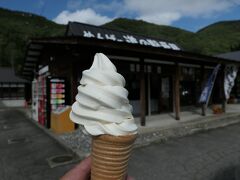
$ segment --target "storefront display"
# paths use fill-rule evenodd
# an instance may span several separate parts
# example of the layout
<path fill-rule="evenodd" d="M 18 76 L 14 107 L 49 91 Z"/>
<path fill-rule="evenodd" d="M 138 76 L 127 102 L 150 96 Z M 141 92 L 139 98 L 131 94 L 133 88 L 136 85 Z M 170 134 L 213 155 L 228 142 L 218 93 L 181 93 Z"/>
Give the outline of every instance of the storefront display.
<path fill-rule="evenodd" d="M 49 84 L 50 82 L 50 94 L 51 92 L 50 99 L 51 109 L 52 111 L 56 110 L 60 108 L 63 108 L 65 105 L 65 81 L 64 79 L 56 78 L 51 78 Z"/>
<path fill-rule="evenodd" d="M 66 94 L 65 96 L 66 88 L 65 79 L 56 77 L 52 77 L 47 74 L 43 75 L 40 75 L 37 80 L 36 80 L 32 82 L 33 92 L 33 107 L 32 105 L 33 113 L 33 118 L 39 122 L 42 125 L 48 128 L 50 128 L 50 119 L 51 113 L 52 111 L 56 111 L 60 109 L 65 107 L 66 103 Z"/>

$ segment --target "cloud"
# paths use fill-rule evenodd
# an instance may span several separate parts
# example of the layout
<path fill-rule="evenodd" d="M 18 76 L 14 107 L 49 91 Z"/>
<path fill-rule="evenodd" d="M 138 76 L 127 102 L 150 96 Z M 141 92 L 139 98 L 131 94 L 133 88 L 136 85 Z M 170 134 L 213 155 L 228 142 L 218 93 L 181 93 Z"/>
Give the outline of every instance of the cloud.
<path fill-rule="evenodd" d="M 91 8 L 92 9 L 96 12 L 100 13 L 101 14 L 106 14 L 106 13 L 110 14 L 114 14 L 115 16 L 121 14 L 119 15 L 123 15 L 125 12 L 124 13 L 125 8 L 121 8 L 119 7 L 123 7 L 123 1 L 121 0 L 107 0 L 103 1 L 95 0 L 69 0 L 67 3 L 67 10 L 75 11 L 76 10 Z"/>
<path fill-rule="evenodd" d="M 61 12 L 57 17 L 53 19 L 53 21 L 59 24 L 67 24 L 69 20 L 70 21 L 74 21 L 79 22 L 96 25 L 101 25 L 108 22 L 112 20 L 113 19 L 106 16 L 103 16 L 97 13 L 92 9 L 90 8 L 86 8 L 88 9 L 77 10 L 73 12 L 68 11 L 66 10 Z"/>
<path fill-rule="evenodd" d="M 78 0 L 69 0 L 67 3 L 67 9 L 74 10 L 75 10 L 82 6 L 82 2 Z"/>
<path fill-rule="evenodd" d="M 157 24 L 170 25 L 184 17 L 197 18 L 210 18 L 220 14 L 228 11 L 235 6 L 240 5 L 240 0 L 119 0 L 106 0 L 102 1 L 96 0 L 69 0 L 67 4 L 67 9 L 59 14 L 54 20 L 56 22 L 61 24 L 65 24 L 69 21 L 75 21 L 87 23 L 97 25 L 103 24 L 112 20 L 112 17 L 129 17 L 146 21 Z"/>
<path fill-rule="evenodd" d="M 130 11 L 135 11 L 137 15 L 136 19 L 140 19 L 158 24 L 165 24 L 169 25 L 183 17 L 209 17 L 217 13 L 223 12 L 228 10 L 233 7 L 240 4 L 240 0 L 147 0 L 149 1 L 143 0 L 124 0 L 124 7 Z"/>
<path fill-rule="evenodd" d="M 145 20 L 145 21 L 157 24 L 161 24 L 168 25 L 172 23 L 172 22 L 177 20 L 180 19 L 181 15 L 179 13 L 171 12 L 173 13 L 169 12 L 170 13 L 165 12 L 167 13 L 159 13 L 153 14 L 155 13 L 147 14 L 143 14 L 143 15 L 136 18 L 137 19 L 141 20 Z"/>

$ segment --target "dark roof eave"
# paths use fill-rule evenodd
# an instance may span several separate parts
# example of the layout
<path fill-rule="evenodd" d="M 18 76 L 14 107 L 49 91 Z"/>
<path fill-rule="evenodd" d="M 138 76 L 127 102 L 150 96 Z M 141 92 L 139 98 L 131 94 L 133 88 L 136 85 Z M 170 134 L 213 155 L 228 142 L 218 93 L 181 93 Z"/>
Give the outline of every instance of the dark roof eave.
<path fill-rule="evenodd" d="M 170 56 L 183 59 L 190 59 L 203 62 L 220 63 L 240 63 L 239 61 L 235 60 L 218 57 L 209 56 L 185 51 L 170 50 L 161 48 L 150 47 L 148 46 L 138 45 L 121 42 L 122 43 L 106 40 L 102 40 L 89 38 L 79 37 L 52 37 L 48 38 L 36 38 L 31 40 L 30 43 L 43 44 L 49 44 L 70 45 L 79 45 L 77 44 L 86 45 L 93 45 L 97 46 L 98 45 L 102 47 L 104 46 L 106 47 L 122 49 L 129 51 L 129 50 L 141 53 L 144 52 L 149 52 L 157 55 L 161 55 Z"/>

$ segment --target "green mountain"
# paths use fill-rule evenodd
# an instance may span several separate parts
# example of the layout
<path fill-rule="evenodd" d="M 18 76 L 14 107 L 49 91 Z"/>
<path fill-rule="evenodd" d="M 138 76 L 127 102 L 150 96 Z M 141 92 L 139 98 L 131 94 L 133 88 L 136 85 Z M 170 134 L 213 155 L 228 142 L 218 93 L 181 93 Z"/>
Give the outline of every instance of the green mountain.
<path fill-rule="evenodd" d="M 239 48 L 238 50 L 240 50 L 239 45 L 240 47 L 240 20 L 236 20 L 234 21 L 224 21 L 215 23 L 208 26 L 204 28 L 199 30 L 196 34 L 197 39 L 198 43 L 201 47 L 202 51 L 202 53 L 207 54 L 217 54 L 221 53 L 228 52 L 234 49 Z"/>
<path fill-rule="evenodd" d="M 240 21 L 231 21 L 219 22 L 208 26 L 202 29 L 195 33 L 174 27 L 168 26 L 158 25 L 150 23 L 145 22 L 141 20 L 131 20 L 123 18 L 120 18 L 104 25 L 104 27 L 136 33 L 168 40 L 173 41 L 180 45 L 184 50 L 198 53 L 210 55 L 222 53 L 231 51 L 235 47 L 239 47 L 240 43 Z"/>
<path fill-rule="evenodd" d="M 118 18 L 102 26 L 104 27 L 111 28 L 111 29 L 125 31 L 147 36 L 154 37 L 161 39 L 177 42 L 180 46 L 187 50 L 191 49 L 193 45 L 189 45 L 189 39 L 193 39 L 195 35 L 193 32 L 187 31 L 179 28 L 168 26 L 162 25 L 158 25 L 140 20 L 133 20 L 122 18 Z"/>
<path fill-rule="evenodd" d="M 122 18 L 118 18 L 109 23 L 102 25 L 105 27 L 117 30 L 126 31 L 142 35 L 154 37 L 175 42 L 181 46 L 184 50 L 199 53 L 211 55 L 221 53 L 228 52 L 235 48 L 235 49 L 240 47 L 240 21 L 233 21 L 219 22 L 208 26 L 195 33 L 178 28 L 169 26 L 158 25 L 145 22 L 141 20 L 133 20 Z M 27 42 L 30 38 L 58 36 L 63 36 L 66 28 L 66 26 L 57 24 L 43 17 L 29 13 L 8 10 L 0 8 L 0 66 L 14 66 L 18 70 L 19 70 L 24 60 Z"/>
<path fill-rule="evenodd" d="M 46 19 L 46 18 L 29 13 L 20 12 L 16 11 L 12 11 L 0 8 L 0 66 L 14 66 L 18 71 L 20 68 L 20 64 L 22 64 L 24 58 L 26 46 L 28 40 L 33 37 L 43 37 L 50 36 L 63 35 L 65 31 L 65 26 L 55 24 L 55 23 Z"/>

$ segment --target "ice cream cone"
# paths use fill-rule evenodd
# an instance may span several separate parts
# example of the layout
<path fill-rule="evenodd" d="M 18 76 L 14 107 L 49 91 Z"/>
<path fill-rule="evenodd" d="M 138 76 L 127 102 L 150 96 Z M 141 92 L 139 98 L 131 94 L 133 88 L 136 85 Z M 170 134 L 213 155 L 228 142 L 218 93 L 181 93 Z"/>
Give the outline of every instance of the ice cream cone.
<path fill-rule="evenodd" d="M 104 135 L 94 136 L 92 140 L 92 156 L 91 176 L 91 180 L 125 180 L 126 175 L 127 171 L 128 162 L 133 146 L 133 144 L 135 140 L 137 135 L 135 134 L 133 135 L 120 136 Z"/>
<path fill-rule="evenodd" d="M 88 134 L 92 135 L 93 138 L 92 143 L 92 155 L 91 180 L 124 180 L 126 176 L 128 163 L 133 144 L 137 135 L 137 127 L 132 114 L 132 107 L 129 103 L 128 97 L 128 91 L 124 87 L 126 82 L 123 76 L 117 72 L 117 70 L 113 63 L 102 53 L 96 53 L 92 66 L 87 70 L 83 71 L 79 86 L 78 87 L 78 93 L 76 97 L 76 102 L 73 103 L 70 115 L 71 120 L 76 123 L 82 125 Z"/>

